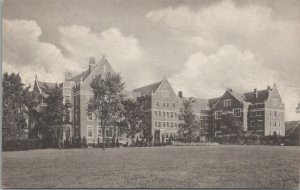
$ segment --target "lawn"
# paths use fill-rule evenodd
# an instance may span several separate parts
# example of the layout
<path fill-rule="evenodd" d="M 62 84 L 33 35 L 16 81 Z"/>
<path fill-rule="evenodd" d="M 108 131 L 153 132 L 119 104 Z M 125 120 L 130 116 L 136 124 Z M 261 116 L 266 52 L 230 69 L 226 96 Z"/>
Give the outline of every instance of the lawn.
<path fill-rule="evenodd" d="M 300 151 L 299 147 L 265 146 L 251 146 L 222 145 L 218 146 L 178 147 L 156 147 L 107 149 L 104 151 L 100 149 L 76 149 L 54 150 L 54 149 L 13 152 L 6 152 L 2 153 L 2 169 L 3 187 L 18 188 L 24 187 L 28 188 L 37 187 L 49 188 L 53 187 L 58 188 L 120 188 L 124 187 L 141 188 L 190 188 L 194 187 L 201 188 L 236 187 L 251 188 L 299 188 Z"/>

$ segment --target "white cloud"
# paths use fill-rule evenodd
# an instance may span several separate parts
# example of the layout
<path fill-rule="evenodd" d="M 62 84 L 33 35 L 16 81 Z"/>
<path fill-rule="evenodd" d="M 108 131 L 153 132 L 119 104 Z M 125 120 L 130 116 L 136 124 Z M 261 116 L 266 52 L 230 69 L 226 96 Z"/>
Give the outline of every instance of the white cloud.
<path fill-rule="evenodd" d="M 3 71 L 14 72 L 19 72 L 23 79 L 27 83 L 33 83 L 35 74 L 37 74 L 39 79 L 43 81 L 55 82 L 59 82 L 63 80 L 64 76 L 64 71 L 79 72 L 80 68 L 77 63 L 71 60 L 64 57 L 59 48 L 49 43 L 42 42 L 38 39 L 42 33 L 41 29 L 35 21 L 23 20 L 9 20 L 3 19 Z"/>
<path fill-rule="evenodd" d="M 88 27 L 73 25 L 74 26 L 62 27 L 59 28 L 60 42 L 64 50 L 63 52 L 56 46 L 52 44 L 40 41 L 39 37 L 41 36 L 42 30 L 35 21 L 29 20 L 9 20 L 3 19 L 3 71 L 14 72 L 19 72 L 23 80 L 27 83 L 33 83 L 35 74 L 38 75 L 39 80 L 51 82 L 60 82 L 64 80 L 64 71 L 69 71 L 75 75 L 88 68 L 88 60 L 91 55 L 99 58 L 105 55 L 117 72 L 121 72 L 124 79 L 132 87 L 134 82 L 144 75 L 147 76 L 145 69 L 145 65 L 141 64 L 143 53 L 139 45 L 138 40 L 131 36 L 124 36 L 120 30 L 116 28 L 112 28 L 99 33 L 91 31 Z M 145 71 L 145 72 L 132 73 L 137 70 Z"/>
<path fill-rule="evenodd" d="M 131 84 L 138 80 L 138 78 L 143 76 L 145 74 L 141 60 L 144 54 L 140 47 L 137 39 L 131 36 L 126 36 L 117 28 L 112 28 L 108 30 L 103 31 L 99 33 L 92 31 L 89 27 L 73 25 L 74 26 L 61 27 L 59 28 L 60 36 L 60 41 L 63 47 L 66 51 L 66 55 L 67 57 L 80 63 L 81 67 L 86 68 L 88 67 L 88 56 L 100 57 L 103 55 L 105 55 L 115 70 L 117 72 L 121 72 L 121 74 L 126 80 L 127 84 Z M 134 71 L 142 71 L 138 72 L 134 73 Z"/>
<path fill-rule="evenodd" d="M 180 89 L 189 94 L 200 97 L 214 97 L 222 94 L 227 86 L 241 92 L 255 88 L 266 88 L 267 85 L 277 83 L 279 87 L 284 87 L 281 93 L 286 102 L 287 112 L 287 119 L 295 119 L 300 117 L 296 115 L 291 110 L 295 107 L 297 100 L 300 100 L 300 94 L 293 89 L 300 82 L 300 32 L 300 25 L 298 21 L 276 18 L 272 9 L 261 5 L 249 4 L 237 6 L 233 1 L 225 0 L 205 7 L 189 7 L 184 5 L 176 7 L 169 7 L 149 12 L 146 16 L 150 20 L 167 26 L 172 33 L 179 39 L 193 46 L 195 51 L 189 55 L 181 73 L 175 73 L 171 79 L 175 85 L 175 88 Z M 286 88 L 287 84 L 291 86 Z"/>

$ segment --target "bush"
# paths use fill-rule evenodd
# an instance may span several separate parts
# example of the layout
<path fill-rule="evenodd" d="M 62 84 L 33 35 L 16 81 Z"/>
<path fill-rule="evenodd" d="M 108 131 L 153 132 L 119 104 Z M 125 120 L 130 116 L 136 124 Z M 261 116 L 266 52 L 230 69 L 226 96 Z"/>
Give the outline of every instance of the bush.
<path fill-rule="evenodd" d="M 82 138 L 81 147 L 82 148 L 87 148 L 87 142 L 85 136 Z"/>
<path fill-rule="evenodd" d="M 29 139 L 19 140 L 16 139 L 12 140 L 7 140 L 3 141 L 2 148 L 3 151 L 14 151 L 29 150 L 40 149 L 44 147 L 43 145 L 43 141 L 39 139 Z"/>

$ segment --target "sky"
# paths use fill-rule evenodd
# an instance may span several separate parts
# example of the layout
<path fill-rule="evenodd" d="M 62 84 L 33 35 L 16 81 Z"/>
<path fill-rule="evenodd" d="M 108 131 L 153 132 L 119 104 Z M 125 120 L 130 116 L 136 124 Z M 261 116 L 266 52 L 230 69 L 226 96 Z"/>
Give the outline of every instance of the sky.
<path fill-rule="evenodd" d="M 159 81 L 167 77 L 176 92 L 182 90 L 185 96 L 192 96 L 202 98 L 213 98 L 221 96 L 228 87 L 237 92 L 249 92 L 255 88 L 262 90 L 275 83 L 285 103 L 286 109 L 286 120 L 300 120 L 300 115 L 294 112 L 300 97 L 300 1 L 294 0 L 141 0 L 5 0 L 3 4 L 2 27 L 2 37 L 3 45 L 2 56 L 3 72 L 18 72 L 26 84 L 32 84 L 36 74 L 40 81 L 57 82 L 64 81 L 64 72 L 70 72 L 75 75 L 88 68 L 88 61 L 90 56 L 101 58 L 104 54 L 116 72 L 121 73 L 128 90 Z"/>

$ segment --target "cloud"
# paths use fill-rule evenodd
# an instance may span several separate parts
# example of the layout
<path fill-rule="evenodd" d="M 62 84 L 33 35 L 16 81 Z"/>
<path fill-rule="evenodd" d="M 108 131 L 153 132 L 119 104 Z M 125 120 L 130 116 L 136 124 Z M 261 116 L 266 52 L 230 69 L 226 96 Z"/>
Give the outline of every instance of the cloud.
<path fill-rule="evenodd" d="M 3 19 L 3 71 L 14 72 L 19 72 L 23 80 L 27 83 L 33 83 L 35 74 L 38 75 L 39 80 L 51 82 L 60 82 L 64 80 L 64 74 L 67 70 L 75 75 L 87 69 L 89 57 L 92 56 L 99 58 L 105 55 L 116 71 L 121 73 L 128 85 L 127 86 L 132 87 L 134 82 L 144 75 L 146 77 L 146 71 L 133 74 L 133 71 L 139 70 L 143 71 L 145 66 L 140 63 L 143 56 L 143 52 L 139 46 L 138 40 L 131 36 L 126 36 L 117 28 L 112 28 L 98 33 L 93 31 L 88 27 L 73 25 L 59 28 L 59 38 L 61 43 L 59 47 L 49 43 L 43 42 L 39 39 L 42 34 L 42 30 L 34 20 L 9 20 Z"/>
<path fill-rule="evenodd" d="M 167 27 L 176 38 L 186 43 L 186 46 L 192 46 L 194 51 L 188 55 L 188 59 L 182 66 L 182 72 L 175 73 L 171 78 L 175 88 L 180 89 L 189 94 L 200 97 L 214 97 L 222 95 L 227 86 L 241 92 L 250 90 L 254 88 L 263 88 L 275 82 L 283 89 L 281 93 L 286 102 L 286 106 L 288 119 L 299 119 L 299 115 L 295 115 L 293 111 L 297 101 L 300 100 L 300 93 L 294 89 L 299 85 L 300 77 L 300 32 L 300 25 L 298 21 L 294 20 L 282 19 L 274 12 L 272 8 L 261 5 L 250 4 L 237 5 L 232 1 L 228 0 L 224 0 L 208 6 L 198 7 L 191 7 L 184 5 L 176 7 L 169 7 L 151 11 L 146 15 L 147 19 Z"/>
<path fill-rule="evenodd" d="M 77 63 L 72 60 L 65 58 L 60 49 L 54 45 L 49 43 L 41 42 L 39 39 L 42 33 L 42 31 L 35 21 L 27 20 L 9 20 L 3 19 L 3 71 L 14 72 L 19 72 L 23 79 L 27 83 L 32 83 L 34 79 L 35 74 L 37 74 L 39 79 L 43 81 L 55 82 L 59 82 L 63 80 L 64 76 L 64 71 L 79 72 L 80 68 Z"/>
<path fill-rule="evenodd" d="M 96 57 L 100 57 L 103 55 L 105 55 L 113 67 L 116 72 L 120 72 L 125 79 L 127 84 L 131 84 L 138 80 L 138 77 L 142 77 L 143 73 L 143 69 L 142 60 L 144 53 L 141 48 L 137 39 L 131 36 L 126 36 L 117 28 L 113 28 L 100 32 L 92 31 L 89 27 L 74 25 L 70 26 L 62 27 L 59 28 L 60 38 L 60 42 L 62 46 L 66 53 L 67 57 L 79 63 L 83 68 L 87 68 L 88 64 L 88 57 L 92 56 Z M 135 70 L 142 71 L 133 74 Z"/>

